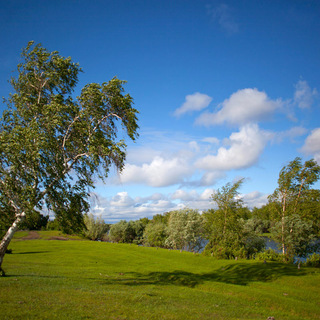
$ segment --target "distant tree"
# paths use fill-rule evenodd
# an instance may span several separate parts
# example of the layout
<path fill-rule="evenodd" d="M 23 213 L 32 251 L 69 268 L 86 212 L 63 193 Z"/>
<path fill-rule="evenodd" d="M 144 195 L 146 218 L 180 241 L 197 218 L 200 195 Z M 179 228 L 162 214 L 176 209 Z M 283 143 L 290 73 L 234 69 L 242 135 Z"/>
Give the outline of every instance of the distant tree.
<path fill-rule="evenodd" d="M 49 216 L 45 216 L 38 212 L 39 211 L 34 210 L 34 211 L 30 213 L 22 223 L 21 223 L 19 228 L 21 229 L 34 230 L 38 230 L 45 229 L 47 225 L 49 218 Z"/>
<path fill-rule="evenodd" d="M 130 239 L 130 241 L 136 244 L 141 244 L 143 241 L 143 234 L 147 224 L 148 223 L 146 219 L 145 221 L 145 218 L 140 219 L 135 221 L 129 221 L 129 226 L 132 231 L 132 239 Z"/>
<path fill-rule="evenodd" d="M 236 182 L 232 184 L 228 183 L 220 189 L 217 190 L 212 196 L 212 201 L 216 203 L 218 207 L 219 211 L 219 223 L 221 226 L 222 235 L 226 234 L 228 229 L 232 229 L 232 225 L 236 222 L 239 217 L 240 219 L 239 213 L 239 209 L 241 209 L 243 205 L 243 200 L 239 197 L 239 193 L 238 189 L 240 188 L 243 183 L 244 179 L 241 179 Z"/>
<path fill-rule="evenodd" d="M 282 168 L 279 174 L 278 187 L 269 198 L 270 203 L 272 203 L 277 211 L 278 215 L 275 221 L 280 221 L 281 227 L 281 237 L 280 241 L 282 248 L 282 254 L 287 255 L 286 238 L 286 224 L 288 220 L 285 218 L 291 215 L 299 213 L 299 206 L 308 204 L 308 195 L 310 195 L 310 189 L 313 184 L 318 181 L 320 174 L 320 166 L 312 159 L 302 164 L 301 158 L 297 157 L 287 165 Z"/>
<path fill-rule="evenodd" d="M 259 234 L 265 233 L 269 231 L 270 227 L 270 221 L 268 220 L 264 220 L 254 217 L 253 218 L 246 220 L 243 221 L 244 225 L 244 229 L 248 231 L 249 232 L 255 232 Z"/>
<path fill-rule="evenodd" d="M 154 215 L 151 221 L 154 223 L 165 223 L 163 224 L 168 225 L 168 223 L 170 216 L 170 212 L 167 212 L 163 214 L 158 214 Z"/>
<path fill-rule="evenodd" d="M 117 223 L 111 225 L 109 233 L 109 240 L 114 241 L 112 242 L 129 243 L 134 243 L 139 244 L 142 242 L 144 229 L 145 229 L 145 224 L 141 221 L 140 220 L 134 221 L 130 221 L 128 222 L 124 220 L 122 220 Z"/>
<path fill-rule="evenodd" d="M 201 249 L 202 243 L 202 238 L 203 228 L 201 216 L 197 210 L 187 208 L 179 210 L 170 212 L 167 230 L 168 236 L 166 240 L 166 246 L 176 249 L 183 249 L 191 251 L 197 251 Z"/>
<path fill-rule="evenodd" d="M 7 216 L 12 223 L 0 245 L 0 273 L 5 252 L 15 232 L 23 220 L 35 210 L 40 210 L 45 204 L 48 209 L 54 211 L 57 217 L 65 224 L 76 216 L 76 220 L 82 217 L 80 209 L 88 210 L 88 190 L 94 186 L 93 177 L 106 178 L 112 164 L 120 171 L 124 167 L 126 146 L 123 140 L 118 139 L 118 132 L 121 127 L 125 130 L 130 139 L 134 140 L 137 136 L 137 110 L 132 107 L 132 97 L 124 92 L 123 86 L 125 82 L 115 78 L 101 85 L 92 83 L 85 86 L 76 100 L 72 96 L 78 80 L 78 75 L 81 70 L 78 64 L 72 62 L 71 58 L 63 58 L 57 51 L 49 52 L 40 45 L 35 45 L 31 41 L 22 52 L 22 62 L 18 66 L 18 77 L 10 79 L 14 92 L 6 102 L 7 108 L 0 120 L 0 214 Z M 74 203 L 77 208 L 73 209 Z"/>
<path fill-rule="evenodd" d="M 89 214 L 84 215 L 84 222 L 85 226 L 84 235 L 87 238 L 91 240 L 95 240 L 102 239 L 109 229 L 109 225 L 105 223 L 101 216 L 96 217 L 91 213 Z"/>
<path fill-rule="evenodd" d="M 109 233 L 109 240 L 111 240 L 113 242 L 123 243 L 130 242 L 131 236 L 133 232 L 134 231 L 130 230 L 130 227 L 127 221 L 123 220 L 111 225 Z"/>
<path fill-rule="evenodd" d="M 150 222 L 146 227 L 144 231 L 143 237 L 143 241 L 145 245 L 153 247 L 162 247 L 162 248 L 166 247 L 167 229 L 167 227 L 164 223 L 160 222 L 154 222 L 156 223 Z"/>
<path fill-rule="evenodd" d="M 315 252 L 317 248 L 315 240 L 317 239 L 317 235 L 313 233 L 312 226 L 312 221 L 306 221 L 302 219 L 298 214 L 293 214 L 284 218 L 284 233 L 283 230 L 283 222 L 281 221 L 277 222 L 275 226 L 271 229 L 272 235 L 272 239 L 281 245 L 281 249 L 284 244 L 285 250 L 285 259 L 288 261 L 292 261 L 295 256 L 299 258 L 306 258 L 309 253 Z"/>
<path fill-rule="evenodd" d="M 204 254 L 211 254 L 218 258 L 228 259 L 238 257 L 249 258 L 264 248 L 264 241 L 257 235 L 255 231 L 246 228 L 246 219 L 251 215 L 243 207 L 243 202 L 239 196 L 239 189 L 243 182 L 243 179 L 242 179 L 232 184 L 228 183 L 212 195 L 212 200 L 217 204 L 218 208 L 217 210 L 209 210 L 203 214 L 206 237 L 209 241 L 205 249 Z"/>
<path fill-rule="evenodd" d="M 306 191 L 305 191 L 303 196 L 296 211 L 297 214 L 303 219 L 308 221 L 312 221 L 313 229 L 313 233 L 317 234 L 318 237 L 320 237 L 320 190 L 316 189 L 311 189 Z"/>

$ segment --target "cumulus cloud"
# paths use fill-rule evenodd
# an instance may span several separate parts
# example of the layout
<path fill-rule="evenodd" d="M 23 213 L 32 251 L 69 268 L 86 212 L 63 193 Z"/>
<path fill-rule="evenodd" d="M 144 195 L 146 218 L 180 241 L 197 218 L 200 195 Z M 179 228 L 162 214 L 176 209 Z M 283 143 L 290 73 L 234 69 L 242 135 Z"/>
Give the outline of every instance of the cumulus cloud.
<path fill-rule="evenodd" d="M 268 201 L 268 194 L 266 194 L 256 191 L 254 191 L 247 194 L 242 194 L 241 197 L 247 207 L 252 208 L 257 207 L 257 208 L 261 207 L 267 203 Z"/>
<path fill-rule="evenodd" d="M 214 113 L 205 112 L 196 120 L 196 124 L 208 126 L 213 125 L 227 123 L 234 125 L 242 125 L 263 120 L 274 112 L 277 108 L 281 106 L 281 101 L 279 100 L 275 101 L 270 99 L 265 92 L 260 91 L 257 89 L 246 88 L 238 91 L 234 93 L 227 99 L 219 105 L 220 109 L 218 112 Z"/>
<path fill-rule="evenodd" d="M 299 108 L 303 109 L 310 108 L 314 102 L 314 98 L 316 97 L 318 93 L 316 89 L 311 89 L 307 82 L 302 80 L 300 80 L 295 86 L 296 92 L 295 90 L 294 98 L 294 102 Z"/>
<path fill-rule="evenodd" d="M 127 164 L 121 175 L 121 183 L 135 183 L 146 184 L 155 187 L 162 187 L 180 183 L 187 177 L 191 175 L 193 171 L 190 167 L 186 159 L 182 157 L 176 157 L 168 159 L 164 159 L 163 157 L 157 156 L 149 163 L 145 163 L 140 166 L 132 164 Z"/>
<path fill-rule="evenodd" d="M 207 107 L 211 103 L 212 99 L 210 96 L 197 92 L 191 95 L 187 95 L 185 98 L 185 101 L 179 108 L 175 110 L 174 115 L 178 117 L 182 115 L 182 114 L 189 113 L 195 111 L 200 111 Z"/>
<path fill-rule="evenodd" d="M 218 150 L 216 155 L 208 155 L 200 159 L 196 162 L 196 166 L 201 169 L 217 171 L 218 170 L 228 170 L 246 168 L 256 163 L 258 160 L 266 145 L 268 138 L 268 133 L 260 130 L 257 124 L 251 124 L 242 127 L 239 132 L 234 132 L 227 141 L 228 147 L 220 147 Z"/>
<path fill-rule="evenodd" d="M 145 217 L 152 218 L 152 216 L 159 213 L 163 213 L 167 211 L 176 210 L 184 206 L 183 205 L 172 202 L 167 196 L 156 194 L 144 198 L 138 197 L 132 198 L 126 191 L 117 193 L 114 197 L 109 198 L 99 195 L 95 195 L 95 206 L 92 206 L 92 212 L 96 215 L 101 215 L 104 220 L 109 223 L 114 223 L 120 220 L 136 220 Z"/>
<path fill-rule="evenodd" d="M 315 160 L 320 164 L 320 128 L 315 128 L 311 133 L 306 139 L 304 145 L 301 150 L 304 153 L 313 155 Z"/>
<path fill-rule="evenodd" d="M 239 26 L 237 22 L 236 22 L 232 13 L 232 8 L 225 4 L 223 3 L 217 6 L 207 5 L 207 12 L 210 17 L 219 24 L 224 31 L 231 35 L 239 32 Z"/>
<path fill-rule="evenodd" d="M 134 202 L 134 200 L 130 197 L 129 196 L 127 192 L 121 192 L 116 195 L 110 200 L 110 204 L 111 206 L 122 207 L 126 207 L 131 206 Z"/>
<path fill-rule="evenodd" d="M 218 170 L 216 171 L 210 171 L 206 172 L 203 174 L 199 183 L 199 185 L 204 186 L 208 186 L 216 184 L 218 180 L 219 180 L 225 177 L 226 175 L 224 171 Z"/>

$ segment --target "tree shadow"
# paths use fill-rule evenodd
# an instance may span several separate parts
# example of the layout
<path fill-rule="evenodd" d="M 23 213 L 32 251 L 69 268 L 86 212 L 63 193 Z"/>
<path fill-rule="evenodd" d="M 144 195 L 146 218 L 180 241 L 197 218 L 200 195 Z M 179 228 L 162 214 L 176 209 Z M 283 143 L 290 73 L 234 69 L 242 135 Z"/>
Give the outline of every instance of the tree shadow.
<path fill-rule="evenodd" d="M 130 286 L 149 285 L 172 285 L 183 286 L 193 288 L 198 285 L 208 281 L 215 282 L 222 282 L 228 284 L 243 285 L 247 285 L 253 282 L 265 282 L 272 281 L 283 276 L 302 276 L 306 274 L 306 271 L 302 270 L 298 270 L 296 266 L 279 263 L 270 263 L 266 264 L 260 263 L 254 263 L 250 264 L 244 263 L 239 263 L 237 264 L 231 264 L 216 270 L 210 273 L 206 273 L 200 274 L 176 270 L 172 272 L 152 272 L 147 274 L 132 272 L 134 273 L 121 274 L 115 279 L 110 278 L 104 281 L 108 284 L 116 283 Z"/>
<path fill-rule="evenodd" d="M 51 251 L 31 251 L 29 252 L 22 252 L 14 253 L 13 251 L 13 254 L 23 255 L 28 254 L 38 254 L 47 253 Z"/>

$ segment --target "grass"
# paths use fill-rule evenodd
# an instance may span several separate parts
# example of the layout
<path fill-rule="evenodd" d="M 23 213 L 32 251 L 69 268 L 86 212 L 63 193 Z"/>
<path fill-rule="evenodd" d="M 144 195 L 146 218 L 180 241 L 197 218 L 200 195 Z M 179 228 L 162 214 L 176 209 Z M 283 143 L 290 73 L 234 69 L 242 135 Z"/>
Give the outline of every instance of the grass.
<path fill-rule="evenodd" d="M 266 319 L 270 316 L 280 319 L 320 319 L 320 269 L 304 268 L 298 270 L 295 266 L 276 263 L 263 263 L 252 261 L 235 261 L 219 260 L 190 253 L 129 245 L 86 241 L 74 241 L 42 240 L 58 236 L 41 233 L 42 239 L 23 241 L 19 236 L 9 245 L 14 253 L 6 255 L 3 266 L 9 277 L 0 278 L 0 319 L 186 319 Z"/>

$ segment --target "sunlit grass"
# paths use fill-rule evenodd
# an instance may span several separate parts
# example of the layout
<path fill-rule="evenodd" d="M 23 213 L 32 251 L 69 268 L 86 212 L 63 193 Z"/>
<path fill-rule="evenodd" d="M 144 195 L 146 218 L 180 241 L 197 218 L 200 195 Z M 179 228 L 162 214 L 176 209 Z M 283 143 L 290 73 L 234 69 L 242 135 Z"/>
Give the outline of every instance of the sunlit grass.
<path fill-rule="evenodd" d="M 320 271 L 312 268 L 303 268 L 299 270 L 294 266 L 275 263 L 263 263 L 252 261 L 236 261 L 216 260 L 212 258 L 185 252 L 143 247 L 132 245 L 85 241 L 30 240 L 28 241 L 14 240 L 10 246 L 14 253 L 6 256 L 3 266 L 9 277 L 0 278 L 0 319 L 266 319 L 270 316 L 280 319 L 320 319 Z"/>

